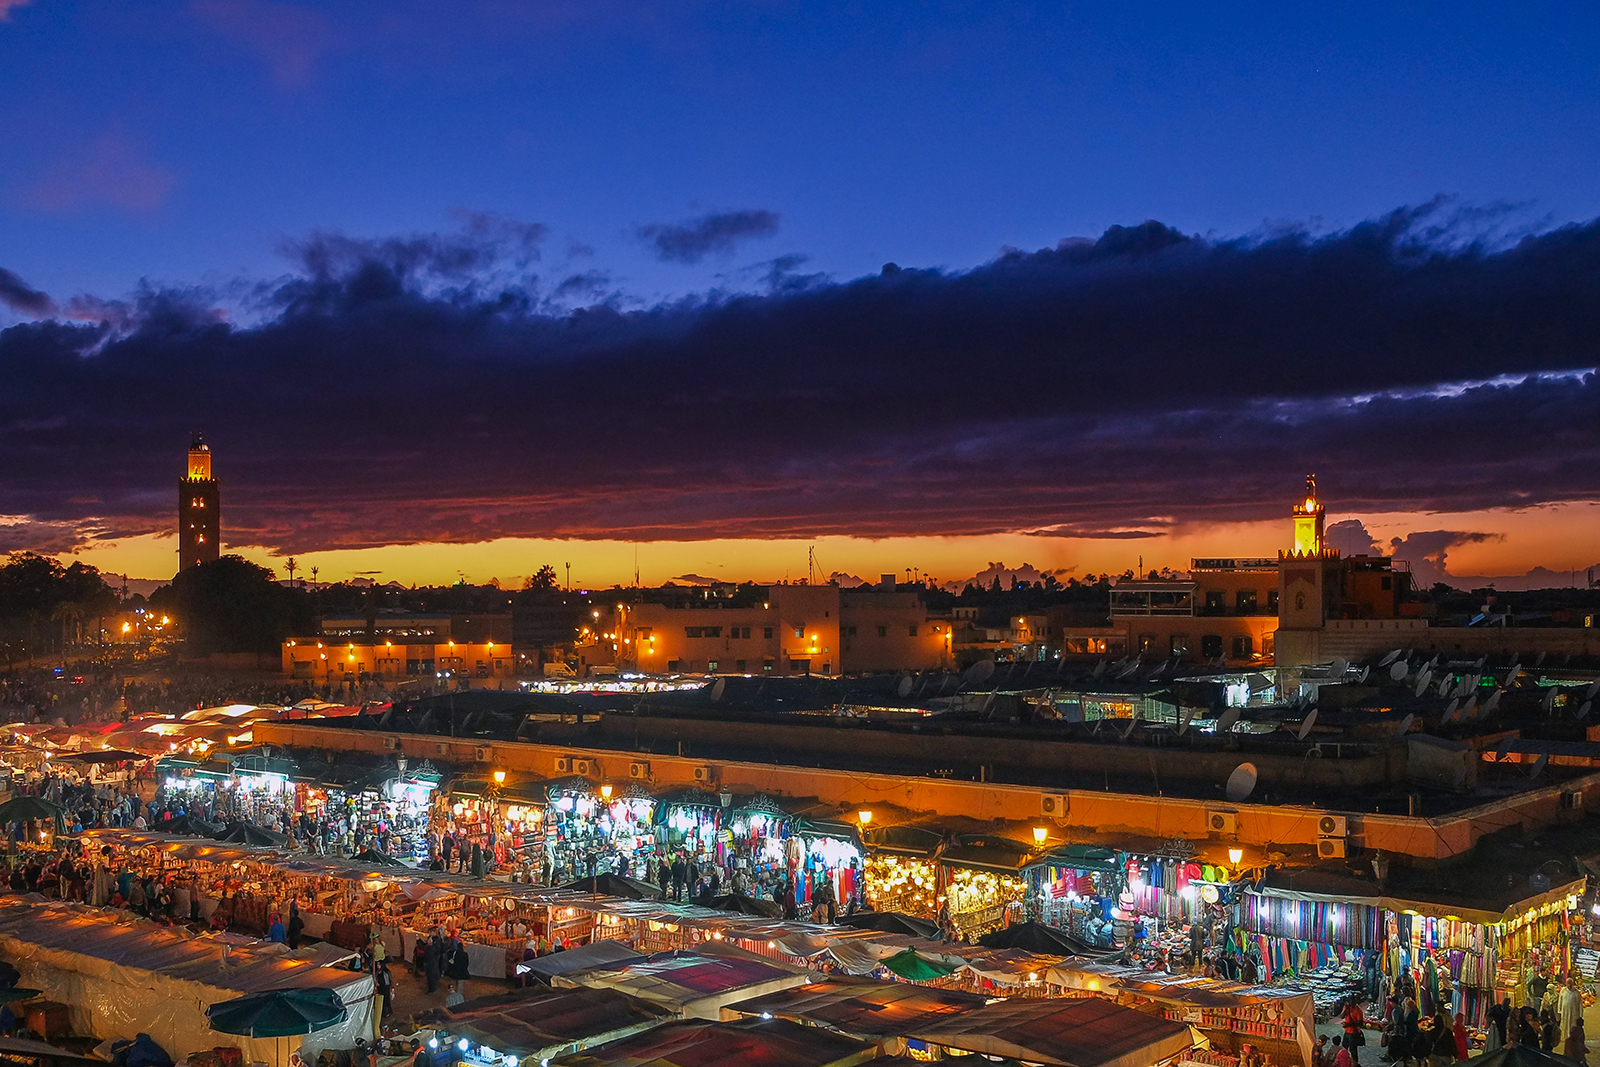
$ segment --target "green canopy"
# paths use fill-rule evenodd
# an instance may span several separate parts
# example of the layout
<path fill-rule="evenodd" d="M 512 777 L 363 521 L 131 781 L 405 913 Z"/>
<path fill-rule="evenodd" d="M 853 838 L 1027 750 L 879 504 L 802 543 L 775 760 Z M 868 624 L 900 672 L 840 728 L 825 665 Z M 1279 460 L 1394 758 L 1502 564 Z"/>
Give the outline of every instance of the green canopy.
<path fill-rule="evenodd" d="M 881 964 L 900 977 L 913 981 L 930 981 L 950 974 L 959 968 L 944 963 L 931 961 L 908 947 L 902 952 L 882 960 Z"/>
<path fill-rule="evenodd" d="M 21 987 L 0 988 L 0 1003 L 8 1003 L 33 999 L 43 995 L 41 990 Z"/>
<path fill-rule="evenodd" d="M 258 993 L 214 1004 L 207 1008 L 206 1015 L 214 1031 L 255 1038 L 273 1038 L 313 1033 L 341 1023 L 348 1017 L 348 1010 L 332 989 L 289 989 Z"/>
<path fill-rule="evenodd" d="M 26 795 L 16 796 L 0 805 L 0 823 L 8 823 L 26 821 L 32 819 L 43 820 L 54 819 L 65 814 L 64 808 L 40 797 Z"/>

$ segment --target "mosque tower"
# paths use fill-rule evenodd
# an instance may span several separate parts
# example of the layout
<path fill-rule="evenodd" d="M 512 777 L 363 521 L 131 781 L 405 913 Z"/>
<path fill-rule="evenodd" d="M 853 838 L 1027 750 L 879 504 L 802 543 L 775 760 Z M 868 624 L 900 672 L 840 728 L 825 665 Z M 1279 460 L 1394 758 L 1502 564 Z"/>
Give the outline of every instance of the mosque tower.
<path fill-rule="evenodd" d="M 1323 553 L 1326 510 L 1317 497 L 1315 473 L 1306 476 L 1306 495 L 1303 501 L 1296 503 L 1293 510 L 1294 539 L 1293 555 L 1318 557 Z"/>
<path fill-rule="evenodd" d="M 179 481 L 178 533 L 179 537 L 180 570 L 202 563 L 218 560 L 220 553 L 220 502 L 218 482 L 213 475 L 211 451 L 197 432 L 189 448 L 186 473 Z"/>

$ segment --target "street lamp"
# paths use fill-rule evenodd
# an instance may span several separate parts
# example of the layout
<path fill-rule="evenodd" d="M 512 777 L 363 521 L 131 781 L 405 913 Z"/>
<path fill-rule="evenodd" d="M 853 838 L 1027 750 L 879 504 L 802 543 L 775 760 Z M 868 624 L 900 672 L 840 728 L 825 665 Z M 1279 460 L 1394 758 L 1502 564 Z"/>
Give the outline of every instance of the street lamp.
<path fill-rule="evenodd" d="M 1033 828 L 1032 833 L 1036 845 L 1042 845 L 1045 843 L 1048 833 L 1047 827 L 1039 826 Z"/>

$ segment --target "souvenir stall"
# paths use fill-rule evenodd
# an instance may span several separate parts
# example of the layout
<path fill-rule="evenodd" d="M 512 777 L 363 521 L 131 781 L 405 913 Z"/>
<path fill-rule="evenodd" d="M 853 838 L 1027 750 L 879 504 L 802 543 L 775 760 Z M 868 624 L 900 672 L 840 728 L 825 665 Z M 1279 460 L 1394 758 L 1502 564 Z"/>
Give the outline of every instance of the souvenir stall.
<path fill-rule="evenodd" d="M 1231 889 L 1227 868 L 1200 863 L 1185 842 L 1172 842 L 1173 851 L 1150 854 L 1129 854 L 1122 857 L 1123 878 L 1114 913 L 1117 935 L 1127 930 L 1131 957 L 1168 971 L 1182 971 L 1200 966 L 1208 945 L 1222 941 L 1228 924 L 1222 909 Z"/>
<path fill-rule="evenodd" d="M 798 833 L 805 849 L 801 882 L 808 904 L 814 900 L 817 887 L 825 880 L 830 885 L 835 906 L 835 918 L 851 913 L 861 906 L 864 889 L 863 856 L 858 829 L 853 825 L 842 821 L 803 819 L 797 821 Z"/>
<path fill-rule="evenodd" d="M 1205 1061 L 1223 1067 L 1239 1067 L 1244 1059 L 1271 1067 L 1310 1067 L 1315 1036 L 1315 1021 L 1312 995 L 1302 990 L 1246 986 L 1222 980 L 1172 974 L 1127 965 L 1090 963 L 1068 959 L 1050 968 L 1045 980 L 1069 996 L 1103 996 L 1125 1006 L 1158 1013 L 1169 1019 L 1194 1025 L 1210 1042 L 1212 1055 Z"/>
<path fill-rule="evenodd" d="M 766 865 L 782 868 L 782 843 L 779 837 L 779 819 L 757 812 L 745 813 L 745 820 L 736 824 L 730 819 L 724 833 L 724 795 L 697 789 L 687 789 L 657 799 L 654 806 L 654 839 L 657 847 L 651 859 L 659 864 L 658 856 L 674 857 L 681 851 L 687 862 L 694 863 L 703 878 L 715 867 L 723 869 L 719 879 L 726 883 L 739 855 L 745 856 L 752 871 L 760 871 Z M 644 865 L 630 865 L 630 875 L 654 882 L 654 870 Z M 685 899 L 694 899 L 696 886 L 688 885 Z M 776 860 L 764 859 L 776 849 Z M 732 796 L 726 794 L 726 801 L 731 804 Z"/>
<path fill-rule="evenodd" d="M 425 866 L 428 861 L 428 835 L 433 798 L 440 782 L 440 774 L 427 760 L 414 769 L 385 762 L 376 767 L 335 769 L 322 780 L 322 808 L 319 814 L 310 805 L 304 810 L 333 824 L 341 849 L 351 855 L 369 848 Z M 308 790 L 303 802 L 315 805 Z"/>
<path fill-rule="evenodd" d="M 593 873 L 617 872 L 624 859 L 630 877 L 643 870 L 645 861 L 656 855 L 656 833 L 653 825 L 654 801 L 640 790 L 630 788 L 619 796 L 609 783 L 598 787 L 585 779 L 575 778 L 554 783 L 548 788 L 545 832 L 546 858 L 552 872 L 548 882 L 555 886 Z"/>
<path fill-rule="evenodd" d="M 865 862 L 865 900 L 868 908 L 881 912 L 895 912 L 926 919 L 934 919 L 938 910 L 940 891 L 940 870 L 936 858 L 944 843 L 942 834 L 930 829 L 910 826 L 890 826 L 872 827 L 864 822 L 862 840 L 869 852 Z"/>
<path fill-rule="evenodd" d="M 948 908 L 951 933 L 958 940 L 971 941 L 988 932 L 1024 919 L 1027 883 L 1021 872 L 1030 857 L 1029 847 L 1007 839 L 985 835 L 962 835 L 938 854 L 941 880 Z"/>
<path fill-rule="evenodd" d="M 793 818 L 770 797 L 759 794 L 739 800 L 738 805 L 711 814 L 720 823 L 713 860 L 720 870 L 721 892 L 739 892 L 752 896 L 776 900 L 784 875 L 800 869 L 804 845 L 795 835 Z M 804 887 L 796 882 L 797 905 L 803 900 Z M 689 795 L 695 803 L 703 804 L 705 794 Z"/>
<path fill-rule="evenodd" d="M 1110 948 L 1116 946 L 1114 911 L 1120 894 L 1125 870 L 1114 850 L 1084 845 L 1070 845 L 1058 849 L 1025 869 L 1029 913 L 1046 925 L 1061 929 L 1087 945 Z"/>

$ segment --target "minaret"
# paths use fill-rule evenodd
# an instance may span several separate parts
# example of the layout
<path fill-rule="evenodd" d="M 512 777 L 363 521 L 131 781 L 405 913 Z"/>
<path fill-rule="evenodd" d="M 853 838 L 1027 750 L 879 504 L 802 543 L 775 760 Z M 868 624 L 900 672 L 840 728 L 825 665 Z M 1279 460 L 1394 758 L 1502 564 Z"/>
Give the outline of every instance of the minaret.
<path fill-rule="evenodd" d="M 194 436 L 188 454 L 186 475 L 179 480 L 179 570 L 217 560 L 220 554 L 220 503 L 218 483 L 212 473 L 212 454 L 198 433 Z"/>
<path fill-rule="evenodd" d="M 1303 556 L 1320 556 L 1323 551 L 1325 522 L 1325 509 L 1317 497 L 1315 473 L 1306 476 L 1306 496 L 1304 500 L 1296 504 L 1293 510 L 1294 534 L 1293 554 Z"/>

